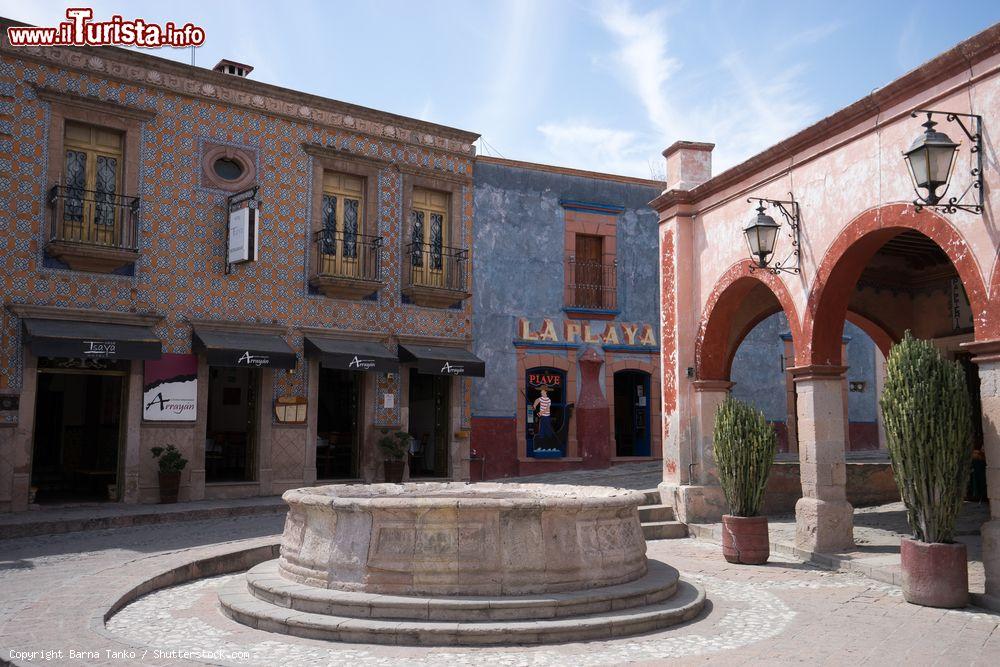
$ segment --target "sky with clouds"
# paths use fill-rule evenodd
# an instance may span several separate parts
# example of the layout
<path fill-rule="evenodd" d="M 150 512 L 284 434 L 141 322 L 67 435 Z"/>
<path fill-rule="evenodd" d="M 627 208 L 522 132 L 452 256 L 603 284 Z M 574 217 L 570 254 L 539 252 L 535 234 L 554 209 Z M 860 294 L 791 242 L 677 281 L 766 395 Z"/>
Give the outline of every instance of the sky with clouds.
<path fill-rule="evenodd" d="M 1000 19 L 1000 2 L 989 0 L 950 0 L 944 13 L 942 3 L 923 0 L 841 0 L 835 3 L 806 0 L 687 0 L 652 2 L 633 0 L 408 0 L 239 2 L 173 0 L 169 2 L 126 1 L 64 2 L 0 0 L 0 15 L 39 25 L 53 25 L 64 18 L 66 6 L 92 6 L 98 19 L 116 14 L 159 22 L 194 23 L 206 29 L 207 41 L 195 54 L 197 65 L 209 67 L 223 57 L 254 65 L 253 79 L 478 132 L 484 136 L 479 152 L 509 158 L 644 177 L 662 177 L 662 149 L 677 139 L 715 142 L 715 172 L 729 167 L 885 84 Z M 156 54 L 190 63 L 190 50 L 161 49 Z"/>

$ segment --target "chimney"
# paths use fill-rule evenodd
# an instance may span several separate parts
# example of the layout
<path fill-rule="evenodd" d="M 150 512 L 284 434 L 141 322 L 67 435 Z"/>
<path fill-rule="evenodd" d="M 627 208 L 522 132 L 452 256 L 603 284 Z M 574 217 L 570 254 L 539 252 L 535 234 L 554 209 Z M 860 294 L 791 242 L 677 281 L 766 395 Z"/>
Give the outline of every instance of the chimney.
<path fill-rule="evenodd" d="M 246 78 L 253 69 L 252 66 L 225 59 L 218 62 L 212 69 L 217 72 L 236 76 Z"/>
<path fill-rule="evenodd" d="M 687 141 L 677 141 L 661 153 L 666 159 L 666 191 L 673 190 L 690 190 L 710 179 L 712 175 L 711 164 L 711 154 L 715 145 L 710 143 Z"/>

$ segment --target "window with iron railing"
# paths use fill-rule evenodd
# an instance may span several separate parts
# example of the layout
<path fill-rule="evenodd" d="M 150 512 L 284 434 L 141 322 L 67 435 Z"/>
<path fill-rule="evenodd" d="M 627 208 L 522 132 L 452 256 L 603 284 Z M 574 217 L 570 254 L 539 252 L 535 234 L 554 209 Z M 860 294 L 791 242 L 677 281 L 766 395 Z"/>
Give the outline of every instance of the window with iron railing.
<path fill-rule="evenodd" d="M 600 310 L 613 310 L 617 308 L 617 260 L 606 264 L 599 259 L 582 261 L 576 255 L 568 255 L 566 263 L 569 302 L 567 307 Z"/>
<path fill-rule="evenodd" d="M 64 128 L 63 172 L 61 182 L 49 191 L 49 204 L 54 210 L 50 237 L 52 241 L 112 248 L 135 250 L 137 245 L 138 198 L 123 195 L 122 191 L 124 137 L 122 133 L 114 130 L 68 121 Z"/>
<path fill-rule="evenodd" d="M 370 281 L 381 281 L 380 269 L 383 241 L 381 237 L 355 233 L 346 233 L 324 227 L 314 233 L 318 262 L 316 269 L 316 276 L 332 278 L 341 278 Z"/>
<path fill-rule="evenodd" d="M 444 245 L 413 242 L 404 247 L 403 284 L 407 287 L 435 288 L 463 292 L 467 291 L 468 262 L 469 250 Z"/>

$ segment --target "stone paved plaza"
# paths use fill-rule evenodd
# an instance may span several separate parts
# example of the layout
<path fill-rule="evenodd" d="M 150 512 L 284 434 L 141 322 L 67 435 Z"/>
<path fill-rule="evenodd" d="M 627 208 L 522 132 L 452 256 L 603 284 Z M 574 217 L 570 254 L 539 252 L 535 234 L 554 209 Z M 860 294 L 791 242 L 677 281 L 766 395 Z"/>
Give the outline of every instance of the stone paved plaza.
<path fill-rule="evenodd" d="M 218 589 L 235 574 L 212 576 L 156 591 L 123 608 L 104 625 L 101 617 L 118 591 L 182 563 L 240 547 L 276 544 L 284 518 L 279 514 L 8 539 L 0 548 L 0 657 L 16 664 L 41 664 L 45 657 L 30 651 L 63 650 L 49 664 L 234 664 L 258 665 L 427 664 L 538 665 L 689 664 L 821 664 L 1000 665 L 1000 615 L 973 608 L 950 612 L 905 604 L 898 587 L 852 573 L 826 571 L 783 555 L 774 555 L 767 567 L 735 566 L 724 562 L 718 544 L 698 539 L 650 541 L 648 554 L 678 567 L 683 577 L 706 588 L 709 604 L 695 621 L 660 632 L 626 639 L 534 647 L 470 648 L 435 648 L 334 644 L 268 633 L 237 624 L 221 614 L 216 597 Z M 627 477 L 639 481 L 648 465 L 617 471 L 615 482 L 624 486 Z M 594 474 L 594 483 L 612 481 Z M 580 483 L 579 473 L 569 478 Z"/>

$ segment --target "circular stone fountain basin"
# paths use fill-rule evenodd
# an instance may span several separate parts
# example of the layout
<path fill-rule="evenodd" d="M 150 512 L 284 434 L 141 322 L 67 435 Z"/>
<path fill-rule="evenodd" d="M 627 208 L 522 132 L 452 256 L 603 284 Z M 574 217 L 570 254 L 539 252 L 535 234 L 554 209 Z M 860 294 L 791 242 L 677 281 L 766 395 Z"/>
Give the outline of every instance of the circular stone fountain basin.
<path fill-rule="evenodd" d="M 289 505 L 278 563 L 279 576 L 297 583 L 335 590 L 398 595 L 523 595 L 588 589 L 635 581 L 647 573 L 644 541 L 636 508 L 645 501 L 643 492 L 603 487 L 531 484 L 410 483 L 406 484 L 336 485 L 290 490 L 282 497 Z"/>

